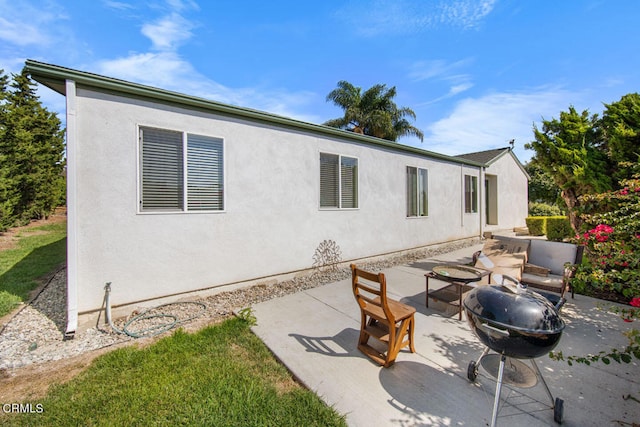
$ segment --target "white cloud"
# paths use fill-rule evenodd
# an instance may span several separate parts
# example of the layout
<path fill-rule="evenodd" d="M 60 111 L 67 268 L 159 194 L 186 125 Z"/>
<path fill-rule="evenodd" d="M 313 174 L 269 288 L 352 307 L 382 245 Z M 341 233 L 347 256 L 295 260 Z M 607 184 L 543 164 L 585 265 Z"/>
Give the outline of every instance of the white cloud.
<path fill-rule="evenodd" d="M 176 11 L 181 11 L 189 9 L 195 10 L 199 10 L 199 6 L 195 1 L 191 0 L 167 0 L 167 3 L 170 8 Z"/>
<path fill-rule="evenodd" d="M 524 144 L 533 140 L 533 124 L 537 123 L 539 128 L 542 119 L 548 120 L 559 115 L 560 111 L 566 110 L 573 100 L 579 99 L 581 95 L 558 88 L 541 88 L 528 92 L 496 93 L 477 98 L 467 98 L 458 103 L 448 116 L 433 123 L 426 128 L 425 142 L 419 147 L 445 154 L 453 155 L 506 147 L 510 139 L 515 139 L 516 143 L 515 153 L 521 161 L 525 162 L 531 157 L 532 152 L 523 148 Z"/>
<path fill-rule="evenodd" d="M 470 58 L 465 59 L 453 62 L 448 62 L 444 60 L 435 60 L 419 61 L 415 63 L 410 67 L 409 78 L 416 82 L 425 81 L 438 81 L 443 82 L 450 87 L 447 93 L 433 100 L 428 102 L 428 105 L 456 95 L 468 90 L 474 86 L 471 75 L 460 71 L 469 66 L 474 60 Z"/>
<path fill-rule="evenodd" d="M 150 52 L 146 53 L 131 53 L 127 56 L 114 59 L 100 61 L 97 63 L 98 73 L 126 80 L 154 86 L 158 86 L 169 89 L 174 89 L 176 85 L 180 85 L 173 82 L 184 80 L 186 76 L 193 76 L 196 74 L 191 64 L 183 60 L 174 52 Z"/>
<path fill-rule="evenodd" d="M 473 29 L 480 25 L 483 19 L 490 14 L 497 0 L 459 0 L 452 2 L 447 0 L 433 1 L 399 0 L 391 2 L 383 0 L 354 0 L 338 11 L 338 15 L 350 25 L 354 27 L 359 34 L 365 36 L 375 36 L 381 34 L 405 34 L 419 32 L 439 26 L 448 26 L 466 29 Z"/>
<path fill-rule="evenodd" d="M 449 93 L 451 96 L 456 95 L 465 91 L 473 87 L 473 83 L 467 82 L 465 83 L 458 84 L 452 86 Z"/>
<path fill-rule="evenodd" d="M 197 23 L 189 18 L 188 12 L 198 10 L 198 5 L 190 0 L 170 0 L 148 6 L 154 15 L 140 24 L 140 34 L 149 40 L 149 49 L 120 54 L 114 57 L 94 59 L 82 54 L 91 47 L 79 45 L 65 15 L 65 4 L 50 1 L 36 7 L 36 2 L 0 0 L 0 43 L 4 43 L 0 63 L 7 73 L 20 71 L 27 56 L 31 58 L 49 62 L 53 57 L 64 58 L 65 65 L 125 80 L 196 96 L 229 104 L 242 106 L 311 122 L 322 121 L 311 106 L 324 104 L 324 98 L 308 91 L 292 91 L 267 86 L 233 88 L 224 85 L 196 70 L 190 61 L 180 54 L 180 49 L 193 38 L 198 27 Z M 43 96 L 42 100 L 64 119 L 64 98 L 44 88 L 39 92 Z M 139 9 L 141 5 L 132 6 L 128 1 L 106 0 L 101 3 L 107 9 L 121 13 Z M 126 18 L 135 19 L 146 14 L 139 12 Z M 56 46 L 55 52 L 49 52 L 48 46 Z"/>
<path fill-rule="evenodd" d="M 135 9 L 134 8 L 134 6 L 130 4 L 125 2 L 117 1 L 103 0 L 103 4 L 109 8 L 122 11 Z"/>
<path fill-rule="evenodd" d="M 457 70 L 468 67 L 473 62 L 473 58 L 467 58 L 465 59 L 453 62 L 448 62 L 445 60 L 440 59 L 436 60 L 426 60 L 418 61 L 411 65 L 409 75 L 412 80 L 417 81 L 427 80 L 437 78 L 449 78 L 453 75 L 459 74 Z"/>
<path fill-rule="evenodd" d="M 174 91 L 224 103 L 252 108 L 305 121 L 318 121 L 318 117 L 310 114 L 300 113 L 306 106 L 316 104 L 321 102 L 316 94 L 306 91 L 291 92 L 277 89 L 245 88 L 231 88 L 221 84 L 207 77 L 195 70 L 191 64 L 183 59 L 175 52 L 132 53 L 128 56 L 109 60 L 104 60 L 97 63 L 97 73 L 130 81 Z"/>
<path fill-rule="evenodd" d="M 440 3 L 440 22 L 468 29 L 476 27 L 486 16 L 490 14 L 497 0 L 484 0 L 478 1 L 461 0 L 457 1 Z"/>
<path fill-rule="evenodd" d="M 197 9 L 197 5 L 191 1 L 169 0 L 167 4 L 170 10 L 167 14 L 152 22 L 143 24 L 141 33 L 151 41 L 151 52 L 132 52 L 122 57 L 100 61 L 96 63 L 97 73 L 130 81 L 174 91 L 224 103 L 246 107 L 307 121 L 319 121 L 318 116 L 299 112 L 309 105 L 321 102 L 316 94 L 306 91 L 290 92 L 282 89 L 262 88 L 231 88 L 215 81 L 199 72 L 179 54 L 179 47 L 188 41 L 193 35 L 192 30 L 197 26 L 177 12 L 187 9 Z"/>
<path fill-rule="evenodd" d="M 153 49 L 162 51 L 173 50 L 192 37 L 191 29 L 194 27 L 192 23 L 177 13 L 173 13 L 164 17 L 153 23 L 148 23 L 143 25 L 141 32 L 152 41 Z"/>
<path fill-rule="evenodd" d="M 27 2 L 20 2 L 0 0 L 0 40 L 15 46 L 21 47 L 37 45 L 38 46 L 46 46 L 52 44 L 54 38 L 50 26 L 60 19 L 65 19 L 56 10 L 56 5 L 35 6 Z"/>

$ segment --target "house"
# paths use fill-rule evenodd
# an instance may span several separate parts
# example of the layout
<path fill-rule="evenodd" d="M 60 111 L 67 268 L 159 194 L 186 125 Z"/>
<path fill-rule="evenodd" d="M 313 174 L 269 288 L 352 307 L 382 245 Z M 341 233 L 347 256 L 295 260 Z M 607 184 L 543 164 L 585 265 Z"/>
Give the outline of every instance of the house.
<path fill-rule="evenodd" d="M 311 269 L 315 250 L 325 241 L 335 241 L 344 262 L 451 241 L 480 237 L 485 230 L 508 229 L 526 225 L 528 176 L 509 148 L 489 153 L 453 157 L 349 132 L 53 65 L 29 60 L 25 66 L 33 79 L 66 97 L 68 246 L 68 335 L 76 331 L 79 316 L 98 312 L 102 308 L 105 282 L 113 282 L 111 297 L 114 307 L 131 305 L 270 278 Z"/>
<path fill-rule="evenodd" d="M 455 157 L 480 163 L 484 165 L 484 223 L 487 231 L 503 228 L 510 221 L 517 223 L 521 216 L 528 217 L 528 207 L 522 205 L 523 193 L 519 192 L 524 191 L 528 198 L 528 174 L 511 149 L 510 147 L 465 154 Z M 507 189 L 507 191 L 499 191 L 498 188 Z M 525 189 L 521 190 L 523 185 Z"/>

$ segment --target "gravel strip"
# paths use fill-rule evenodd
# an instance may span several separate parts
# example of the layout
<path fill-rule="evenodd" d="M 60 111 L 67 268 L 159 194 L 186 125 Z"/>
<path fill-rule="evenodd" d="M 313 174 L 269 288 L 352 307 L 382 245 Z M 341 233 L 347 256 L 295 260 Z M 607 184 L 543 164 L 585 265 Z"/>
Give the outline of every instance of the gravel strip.
<path fill-rule="evenodd" d="M 109 328 L 104 329 L 92 328 L 77 334 L 70 340 L 64 340 L 64 332 L 66 325 L 66 270 L 62 269 L 55 274 L 37 297 L 29 304 L 23 307 L 8 323 L 0 333 L 0 372 L 29 365 L 62 359 L 124 342 L 135 341 L 133 337 L 117 333 Z M 178 303 L 159 307 L 145 313 L 150 315 L 161 314 L 161 316 L 132 323 L 127 329 L 133 332 L 140 331 L 161 323 L 170 323 L 185 327 L 211 323 L 231 316 L 234 311 L 263 301 L 349 278 L 351 274 L 349 267 L 339 269 L 320 271 L 308 276 L 296 278 L 271 285 L 259 285 L 221 293 L 202 299 L 192 300 L 196 303 Z M 359 262 L 362 268 L 372 271 L 378 271 L 395 266 L 409 263 L 480 243 L 478 239 L 471 241 L 457 242 L 443 245 L 430 249 L 422 249 L 400 255 L 394 255 L 371 262 Z M 114 320 L 115 326 L 121 330 L 127 321 L 139 313 L 135 312 L 128 318 Z"/>

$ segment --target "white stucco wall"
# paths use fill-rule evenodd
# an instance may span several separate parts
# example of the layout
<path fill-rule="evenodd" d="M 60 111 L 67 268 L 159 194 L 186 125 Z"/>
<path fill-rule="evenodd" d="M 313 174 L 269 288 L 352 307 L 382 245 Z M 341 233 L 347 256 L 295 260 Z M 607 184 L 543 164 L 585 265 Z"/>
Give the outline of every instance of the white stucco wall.
<path fill-rule="evenodd" d="M 331 239 L 339 245 L 344 261 L 481 235 L 482 195 L 479 201 L 479 213 L 463 214 L 463 174 L 475 175 L 482 186 L 479 168 L 311 133 L 101 93 L 79 88 L 76 101 L 77 219 L 76 226 L 78 309 L 80 313 L 101 308 L 105 282 L 113 282 L 112 304 L 117 305 L 304 269 L 312 266 L 314 252 L 322 240 Z M 216 137 L 224 139 L 225 183 L 225 212 L 150 214 L 138 211 L 138 126 L 156 127 Z M 325 210 L 319 208 L 319 152 L 333 153 L 358 158 L 359 180 L 359 208 L 354 210 Z M 516 192 L 526 191 L 526 180 L 516 166 L 502 159 L 491 166 L 491 172 L 499 175 L 500 189 L 514 189 L 500 196 L 500 220 L 509 226 L 524 223 L 526 204 Z M 429 183 L 429 217 L 406 218 L 406 166 L 427 168 Z"/>
<path fill-rule="evenodd" d="M 525 227 L 526 223 L 525 219 L 528 215 L 528 181 L 526 176 L 520 168 L 515 159 L 510 153 L 506 153 L 486 168 L 486 174 L 495 175 L 497 179 L 498 193 L 497 201 L 498 215 L 498 224 L 488 228 L 491 229 L 511 229 L 515 227 Z"/>

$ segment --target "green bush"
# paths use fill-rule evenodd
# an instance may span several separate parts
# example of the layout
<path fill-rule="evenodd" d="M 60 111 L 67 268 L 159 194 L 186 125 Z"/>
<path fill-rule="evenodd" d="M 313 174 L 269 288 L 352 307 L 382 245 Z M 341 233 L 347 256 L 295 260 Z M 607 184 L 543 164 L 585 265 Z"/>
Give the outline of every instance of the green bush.
<path fill-rule="evenodd" d="M 550 216 L 546 218 L 546 233 L 548 240 L 555 241 L 562 241 L 565 239 L 574 237 L 575 233 L 572 228 L 570 222 L 568 218 L 564 216 Z"/>
<path fill-rule="evenodd" d="M 560 216 L 562 213 L 558 206 L 552 205 L 546 203 L 542 203 L 530 202 L 528 208 L 529 212 L 529 216 L 533 217 L 542 216 Z"/>
<path fill-rule="evenodd" d="M 528 217 L 525 219 L 530 235 L 537 236 L 543 236 L 546 232 L 546 217 L 543 216 L 539 217 Z"/>

